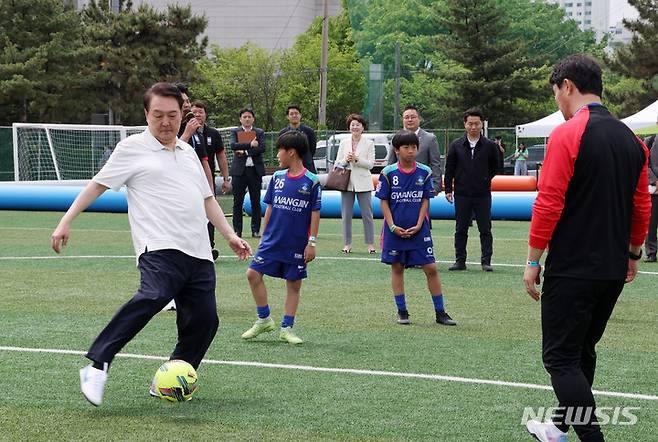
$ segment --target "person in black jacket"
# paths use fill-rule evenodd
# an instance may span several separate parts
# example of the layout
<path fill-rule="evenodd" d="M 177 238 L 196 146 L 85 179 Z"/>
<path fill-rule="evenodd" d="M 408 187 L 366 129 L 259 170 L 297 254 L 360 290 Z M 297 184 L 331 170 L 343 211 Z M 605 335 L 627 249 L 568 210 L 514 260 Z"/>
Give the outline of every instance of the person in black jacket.
<path fill-rule="evenodd" d="M 284 128 L 279 132 L 279 136 L 291 130 L 297 130 L 303 133 L 307 138 L 309 148 L 302 158 L 303 164 L 306 169 L 312 173 L 317 174 L 313 158 L 316 150 L 317 138 L 314 130 L 311 128 L 301 123 L 302 114 L 299 106 L 295 104 L 292 104 L 287 107 L 286 116 L 290 124 Z"/>
<path fill-rule="evenodd" d="M 462 137 L 452 142 L 447 153 L 444 182 L 446 199 L 452 204 L 454 199 L 456 224 L 455 233 L 455 247 L 456 261 L 448 270 L 466 270 L 466 248 L 468 236 L 469 225 L 474 212 L 480 234 L 481 252 L 481 261 L 482 271 L 492 272 L 491 259 L 493 251 L 493 239 L 491 231 L 491 181 L 498 169 L 499 148 L 496 144 L 482 135 L 482 131 L 484 119 L 482 112 L 476 108 L 471 108 L 464 113 L 463 118 L 466 134 Z"/>
<path fill-rule="evenodd" d="M 230 170 L 232 181 L 234 198 L 233 209 L 233 227 L 238 236 L 242 236 L 242 208 L 246 190 L 249 190 L 252 211 L 251 222 L 252 237 L 260 238 L 261 212 L 260 202 L 262 178 L 265 174 L 265 167 L 262 155 L 265 150 L 265 138 L 263 129 L 253 127 L 255 116 L 253 110 L 248 108 L 242 108 L 239 113 L 241 126 L 231 129 L 231 139 L 230 146 L 234 154 Z M 240 142 L 241 132 L 254 132 L 249 142 Z"/>

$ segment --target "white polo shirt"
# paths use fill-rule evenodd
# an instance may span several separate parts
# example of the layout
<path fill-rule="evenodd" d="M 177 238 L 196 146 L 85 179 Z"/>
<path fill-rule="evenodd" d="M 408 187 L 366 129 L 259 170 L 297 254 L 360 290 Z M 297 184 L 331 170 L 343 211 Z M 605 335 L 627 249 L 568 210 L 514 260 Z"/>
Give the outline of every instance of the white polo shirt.
<path fill-rule="evenodd" d="M 117 191 L 125 184 L 127 191 L 128 213 L 134 247 L 137 258 L 147 250 L 175 249 L 193 257 L 213 261 L 208 236 L 204 199 L 213 195 L 197 155 L 191 146 L 181 140 L 177 140 L 175 149 L 171 151 L 165 148 L 147 129 L 143 132 L 129 137 L 119 142 L 109 160 L 92 180 L 97 183 Z"/>

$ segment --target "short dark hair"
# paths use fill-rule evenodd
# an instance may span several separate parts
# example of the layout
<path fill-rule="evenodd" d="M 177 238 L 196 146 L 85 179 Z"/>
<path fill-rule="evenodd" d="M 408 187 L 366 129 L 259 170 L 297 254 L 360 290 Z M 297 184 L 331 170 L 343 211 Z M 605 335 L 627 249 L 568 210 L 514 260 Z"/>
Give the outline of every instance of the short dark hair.
<path fill-rule="evenodd" d="M 292 104 L 288 106 L 287 105 L 286 114 L 287 115 L 288 115 L 290 110 L 292 109 L 296 109 L 301 115 L 301 110 L 299 106 L 296 104 Z"/>
<path fill-rule="evenodd" d="M 364 131 L 367 126 L 367 123 L 365 119 L 360 114 L 354 113 L 352 113 L 347 116 L 346 121 L 346 125 L 349 130 L 350 123 L 355 120 L 359 122 L 363 125 L 364 129 Z"/>
<path fill-rule="evenodd" d="M 466 122 L 468 117 L 472 116 L 479 117 L 481 121 L 484 121 L 484 115 L 481 109 L 480 109 L 476 107 L 474 107 L 467 109 L 463 114 L 463 120 L 464 124 Z"/>
<path fill-rule="evenodd" d="M 403 109 L 403 113 L 408 110 L 414 110 L 420 117 L 420 112 L 416 106 L 414 105 L 408 105 Z"/>
<path fill-rule="evenodd" d="M 247 112 L 251 113 L 252 117 L 255 118 L 255 116 L 254 111 L 250 108 L 247 107 L 240 109 L 238 116 L 240 117 L 245 113 Z"/>
<path fill-rule="evenodd" d="M 180 92 L 184 94 L 189 95 L 189 90 L 186 84 L 185 84 L 181 82 L 177 82 L 179 83 L 175 83 L 175 85 L 179 90 Z"/>
<path fill-rule="evenodd" d="M 392 145 L 393 145 L 394 149 L 398 149 L 404 145 L 414 145 L 419 146 L 419 138 L 414 132 L 404 129 L 397 131 L 393 137 L 391 141 Z"/>
<path fill-rule="evenodd" d="M 183 106 L 183 98 L 180 90 L 174 84 L 162 82 L 158 82 L 151 86 L 145 93 L 143 97 L 143 103 L 145 111 L 149 111 L 150 102 L 153 96 L 170 97 L 174 98 L 177 100 L 180 110 Z"/>
<path fill-rule="evenodd" d="M 300 131 L 296 130 L 289 130 L 284 133 L 277 138 L 276 145 L 277 149 L 286 149 L 284 150 L 294 149 L 297 153 L 300 159 L 308 152 L 309 148 L 308 144 L 308 140 L 305 134 Z"/>
<path fill-rule="evenodd" d="M 603 92 L 602 73 L 600 65 L 592 58 L 583 54 L 573 54 L 557 62 L 551 75 L 549 81 L 550 84 L 561 88 L 564 80 L 568 79 L 573 82 L 581 94 L 586 94 L 590 93 L 600 97 Z"/>
<path fill-rule="evenodd" d="M 204 101 L 196 100 L 191 103 L 190 107 L 196 107 L 201 108 L 205 110 L 206 108 Z"/>

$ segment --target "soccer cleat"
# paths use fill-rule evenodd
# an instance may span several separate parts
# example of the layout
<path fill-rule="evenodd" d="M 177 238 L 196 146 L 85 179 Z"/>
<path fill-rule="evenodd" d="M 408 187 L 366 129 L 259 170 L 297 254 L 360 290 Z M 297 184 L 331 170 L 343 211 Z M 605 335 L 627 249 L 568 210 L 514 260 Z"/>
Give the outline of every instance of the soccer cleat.
<path fill-rule="evenodd" d="M 80 387 L 83 394 L 90 403 L 95 406 L 100 406 L 103 399 L 104 388 L 107 380 L 107 374 L 108 364 L 104 362 L 104 370 L 95 369 L 91 364 L 81 369 L 80 370 Z"/>
<path fill-rule="evenodd" d="M 294 333 L 291 327 L 282 327 L 279 336 L 279 340 L 295 345 L 302 344 L 303 340 L 296 335 Z"/>
<path fill-rule="evenodd" d="M 455 326 L 458 324 L 444 311 L 436 311 L 436 323 L 437 323 L 448 326 Z"/>
<path fill-rule="evenodd" d="M 263 333 L 268 332 L 274 331 L 276 328 L 275 324 L 271 317 L 266 318 L 257 320 L 252 327 L 241 335 L 242 339 L 252 339 Z"/>
<path fill-rule="evenodd" d="M 459 271 L 466 270 L 466 266 L 464 262 L 456 261 L 453 265 L 448 268 L 449 271 Z"/>
<path fill-rule="evenodd" d="M 561 431 L 551 422 L 540 422 L 533 420 L 526 421 L 526 429 L 535 439 L 541 442 L 568 442 L 567 435 L 568 434 Z"/>
<path fill-rule="evenodd" d="M 657 258 L 655 254 L 650 254 L 645 257 L 644 262 L 648 262 L 646 263 L 653 262 L 657 262 Z"/>
<path fill-rule="evenodd" d="M 486 272 L 493 272 L 493 267 L 489 264 L 482 264 L 481 266 L 483 271 Z"/>
<path fill-rule="evenodd" d="M 409 314 L 407 310 L 402 310 L 404 311 L 398 311 L 397 318 L 397 323 L 403 325 L 410 325 Z"/>

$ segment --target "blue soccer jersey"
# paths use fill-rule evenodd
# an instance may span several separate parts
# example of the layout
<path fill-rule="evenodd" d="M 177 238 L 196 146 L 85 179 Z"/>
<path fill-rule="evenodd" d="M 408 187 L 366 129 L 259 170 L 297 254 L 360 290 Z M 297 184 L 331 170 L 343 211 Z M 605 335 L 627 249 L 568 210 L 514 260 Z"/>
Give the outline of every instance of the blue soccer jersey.
<path fill-rule="evenodd" d="M 420 163 L 415 163 L 414 169 L 410 172 L 405 172 L 399 168 L 399 163 L 385 167 L 380 174 L 376 195 L 380 200 L 387 201 L 391 211 L 394 224 L 399 227 L 405 229 L 415 226 L 421 209 L 423 199 L 431 199 L 434 195 L 430 168 Z M 404 239 L 391 232 L 385 220 L 383 230 L 383 249 L 392 250 L 403 250 L 424 249 L 433 245 L 427 217 L 420 230 L 410 238 Z"/>
<path fill-rule="evenodd" d="M 307 171 L 297 176 L 291 176 L 287 170 L 274 172 L 263 201 L 272 207 L 270 217 L 263 233 L 262 241 L 255 256 L 290 263 L 303 263 L 303 253 L 307 245 L 312 211 L 321 209 L 321 187 L 317 176 Z"/>

